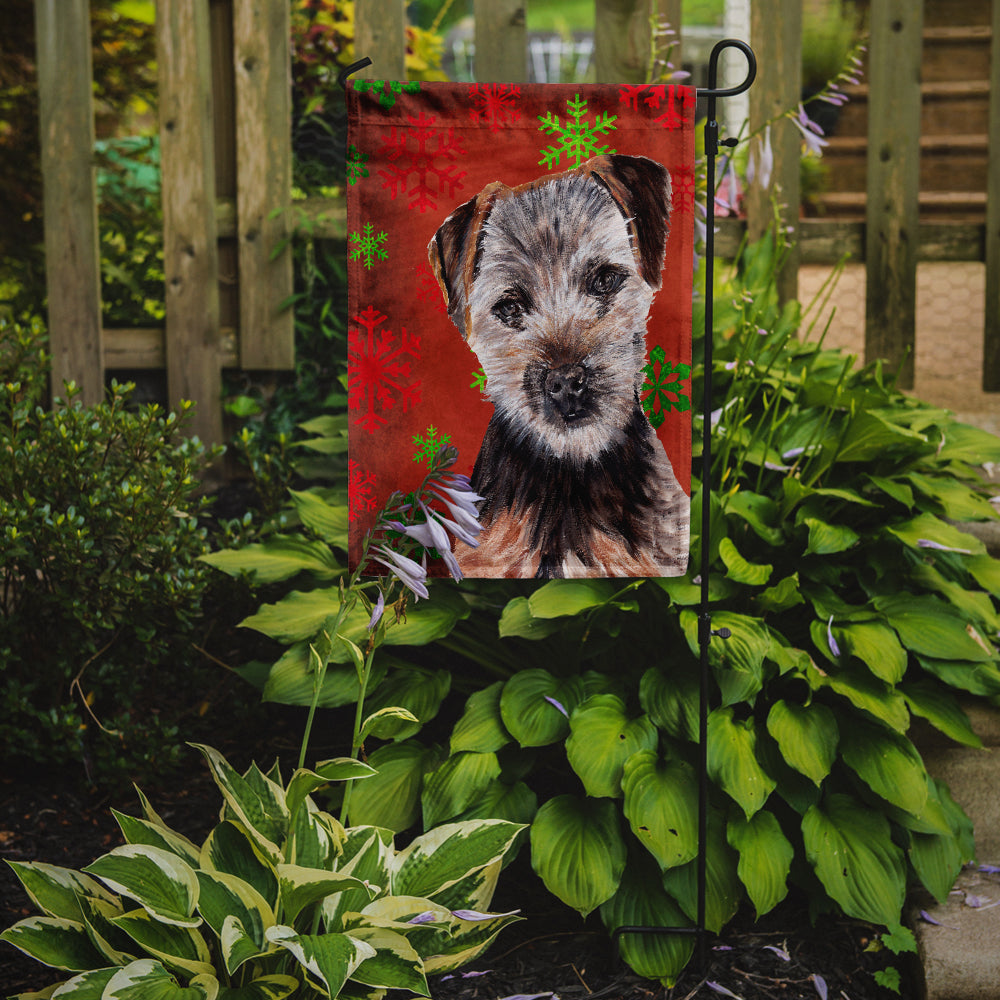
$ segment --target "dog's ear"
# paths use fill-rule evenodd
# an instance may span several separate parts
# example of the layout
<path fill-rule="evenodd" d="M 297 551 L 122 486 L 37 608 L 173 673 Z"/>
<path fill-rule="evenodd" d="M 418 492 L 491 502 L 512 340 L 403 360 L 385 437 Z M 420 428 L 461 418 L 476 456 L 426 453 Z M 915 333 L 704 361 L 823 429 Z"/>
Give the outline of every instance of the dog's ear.
<path fill-rule="evenodd" d="M 617 154 L 594 157 L 580 168 L 599 182 L 604 184 L 625 215 L 639 256 L 640 273 L 646 282 L 657 290 L 660 286 L 671 207 L 671 181 L 669 171 L 661 164 L 649 158 Z"/>
<path fill-rule="evenodd" d="M 477 196 L 458 207 L 441 225 L 428 246 L 428 258 L 431 269 L 439 284 L 446 302 L 449 315 L 464 337 L 468 340 L 468 291 L 475 272 L 478 243 L 483 223 L 489 212 L 496 192 L 502 185 L 494 183 L 488 186 Z"/>

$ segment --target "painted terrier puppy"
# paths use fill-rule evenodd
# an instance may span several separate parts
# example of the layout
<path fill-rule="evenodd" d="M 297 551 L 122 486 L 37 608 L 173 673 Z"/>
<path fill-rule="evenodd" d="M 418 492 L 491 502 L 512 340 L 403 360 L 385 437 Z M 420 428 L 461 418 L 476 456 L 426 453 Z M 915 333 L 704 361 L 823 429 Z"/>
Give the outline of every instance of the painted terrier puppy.
<path fill-rule="evenodd" d="M 447 302 L 449 314 L 482 364 L 494 410 L 471 476 L 473 487 L 481 496 L 479 548 L 459 546 L 458 559 L 466 575 L 522 577 L 659 576 L 683 574 L 687 561 L 689 503 L 638 399 L 645 359 L 645 330 L 654 294 L 661 284 L 671 196 L 669 172 L 660 163 L 641 157 L 605 154 L 568 171 L 513 188 L 494 182 L 447 218 L 429 245 L 429 260 Z"/>

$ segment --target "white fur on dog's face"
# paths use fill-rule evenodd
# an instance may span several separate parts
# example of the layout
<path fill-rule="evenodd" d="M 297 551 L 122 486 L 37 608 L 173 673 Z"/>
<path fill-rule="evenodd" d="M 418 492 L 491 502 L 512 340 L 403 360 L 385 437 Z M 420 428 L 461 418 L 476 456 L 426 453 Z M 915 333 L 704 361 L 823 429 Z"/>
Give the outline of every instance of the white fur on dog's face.
<path fill-rule="evenodd" d="M 604 186 L 580 174 L 566 174 L 549 182 L 495 201 L 482 230 L 475 275 L 469 294 L 469 346 L 476 352 L 487 378 L 487 393 L 499 416 L 506 417 L 536 451 L 581 462 L 622 445 L 645 363 L 645 329 L 654 290 L 640 274 L 626 219 Z M 582 366 L 587 383 L 587 404 L 583 413 L 567 419 L 551 404 L 544 389 L 545 373 L 561 366 Z"/>

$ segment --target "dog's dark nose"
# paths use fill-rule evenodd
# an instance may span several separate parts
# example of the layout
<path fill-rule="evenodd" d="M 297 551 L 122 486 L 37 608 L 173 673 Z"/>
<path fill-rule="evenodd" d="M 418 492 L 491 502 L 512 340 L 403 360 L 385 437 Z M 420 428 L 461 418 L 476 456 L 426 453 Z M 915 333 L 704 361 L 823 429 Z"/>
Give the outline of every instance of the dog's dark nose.
<path fill-rule="evenodd" d="M 587 387 L 587 372 L 583 365 L 576 363 L 550 369 L 545 376 L 544 385 L 547 397 L 565 419 L 580 415 L 584 408 L 584 399 Z"/>

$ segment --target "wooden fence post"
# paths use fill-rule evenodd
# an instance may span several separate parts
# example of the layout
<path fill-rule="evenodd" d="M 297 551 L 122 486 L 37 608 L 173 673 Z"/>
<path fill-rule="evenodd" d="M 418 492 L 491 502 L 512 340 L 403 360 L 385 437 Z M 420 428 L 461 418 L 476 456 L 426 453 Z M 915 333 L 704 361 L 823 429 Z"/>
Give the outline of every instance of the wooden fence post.
<path fill-rule="evenodd" d="M 220 383 L 218 262 L 208 1 L 204 0 L 158 0 L 156 26 L 159 81 L 162 194 L 164 225 L 164 265 L 166 281 L 166 349 L 168 396 L 171 405 L 185 398 L 198 403 L 191 430 L 204 441 L 218 444 L 223 438 Z"/>
<path fill-rule="evenodd" d="M 990 392 L 1000 391 L 1000 0 L 993 0 L 992 11 L 991 71 L 989 121 L 986 234 L 985 247 L 986 271 L 986 288 L 983 369 L 983 390 Z"/>
<path fill-rule="evenodd" d="M 527 77 L 527 39 L 524 0 L 474 0 L 474 27 L 475 49 L 474 76 L 477 82 L 523 82 Z"/>
<path fill-rule="evenodd" d="M 97 203 L 94 161 L 93 85 L 89 0 L 35 0 L 42 167 L 44 184 L 44 220 L 50 350 L 52 357 L 51 383 L 53 395 L 63 395 L 63 381 L 75 381 L 81 390 L 80 399 L 87 406 L 100 402 L 104 394 Z"/>
<path fill-rule="evenodd" d="M 642 83 L 646 81 L 649 66 L 650 38 L 650 18 L 655 0 L 595 0 L 594 58 L 597 83 Z"/>
<path fill-rule="evenodd" d="M 801 99 L 801 64 L 802 6 L 799 0 L 759 0 L 751 6 L 751 40 L 761 71 L 749 92 L 750 126 L 751 133 L 762 127 L 765 123 L 797 107 Z M 780 118 L 770 127 L 774 166 L 768 187 L 764 189 L 756 180 L 747 193 L 748 236 L 752 241 L 761 238 L 775 218 L 773 202 L 779 203 L 780 225 L 792 229 L 793 242 L 777 280 L 779 299 L 784 302 L 796 298 L 798 293 L 798 272 L 801 255 L 799 243 L 801 133 L 788 118 Z M 730 123 L 732 132 L 740 123 Z"/>
<path fill-rule="evenodd" d="M 372 65 L 355 74 L 355 79 L 405 80 L 405 29 L 406 25 L 405 0 L 355 0 L 355 58 L 366 56 L 372 59 Z"/>
<path fill-rule="evenodd" d="M 280 306 L 294 291 L 289 217 L 286 209 L 290 206 L 292 162 L 291 146 L 290 9 L 287 0 L 244 0 L 233 5 L 234 62 L 236 90 L 237 232 L 239 251 L 239 349 L 242 369 L 294 369 L 294 318 L 291 309 Z M 274 248 L 283 240 L 286 248 L 273 259 Z"/>
<path fill-rule="evenodd" d="M 900 367 L 900 388 L 913 387 L 916 307 L 916 268 L 918 247 L 922 32 L 923 28 L 923 0 L 871 0 L 870 19 L 868 150 L 867 157 L 866 267 L 867 272 L 865 360 L 886 359 L 894 369 Z"/>

